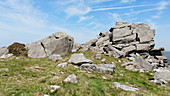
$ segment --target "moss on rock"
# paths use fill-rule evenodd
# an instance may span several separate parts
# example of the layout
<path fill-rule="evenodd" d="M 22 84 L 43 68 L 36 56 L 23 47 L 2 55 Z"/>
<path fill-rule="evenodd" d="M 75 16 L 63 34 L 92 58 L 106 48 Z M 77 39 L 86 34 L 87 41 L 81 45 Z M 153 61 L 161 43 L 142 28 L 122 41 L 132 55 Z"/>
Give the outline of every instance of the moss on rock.
<path fill-rule="evenodd" d="M 28 51 L 25 47 L 25 44 L 17 43 L 19 42 L 14 42 L 13 44 L 7 47 L 9 51 L 9 53 L 11 53 L 17 56 L 28 56 Z"/>

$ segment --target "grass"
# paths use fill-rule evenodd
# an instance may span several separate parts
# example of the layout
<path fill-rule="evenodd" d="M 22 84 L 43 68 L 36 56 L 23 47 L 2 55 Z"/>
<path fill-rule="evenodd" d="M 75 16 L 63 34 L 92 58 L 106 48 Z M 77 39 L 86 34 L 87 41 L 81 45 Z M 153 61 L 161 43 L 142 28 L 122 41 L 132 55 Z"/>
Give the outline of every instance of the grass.
<path fill-rule="evenodd" d="M 0 96 L 42 96 L 45 94 L 47 94 L 51 96 L 129 96 L 169 96 L 170 88 L 170 86 L 161 86 L 153 83 L 148 80 L 153 78 L 152 72 L 147 72 L 143 73 L 130 71 L 121 66 L 120 65 L 124 62 L 127 62 L 128 60 L 124 58 L 122 59 L 118 59 L 113 57 L 109 57 L 104 55 L 101 56 L 106 59 L 105 63 L 100 60 L 95 59 L 95 57 L 96 53 L 89 51 L 86 52 L 77 52 L 80 53 L 84 53 L 86 57 L 92 60 L 93 60 L 94 64 L 110 64 L 115 61 L 116 67 L 117 65 L 116 71 L 114 74 L 110 75 L 91 72 L 80 72 L 79 73 L 80 69 L 75 67 L 76 65 L 69 64 L 68 66 L 63 68 L 57 67 L 57 64 L 61 63 L 60 61 L 52 62 L 53 61 L 48 61 L 47 58 L 38 59 L 34 59 L 25 57 L 19 57 L 19 59 L 15 59 L 15 57 L 12 57 L 8 59 L 0 59 Z M 139 90 L 138 92 L 134 92 L 124 91 L 120 89 L 115 89 L 113 83 L 114 81 L 118 82 L 131 86 L 138 88 Z M 66 83 L 62 81 L 69 75 L 74 73 L 78 78 L 78 84 Z M 62 87 L 51 94 L 50 89 L 50 85 L 57 85 Z M 64 59 L 68 59 L 71 55 L 64 57 Z M 102 77 L 106 77 L 107 79 L 106 80 L 102 79 Z M 119 60 L 123 61 L 122 62 L 118 62 Z"/>

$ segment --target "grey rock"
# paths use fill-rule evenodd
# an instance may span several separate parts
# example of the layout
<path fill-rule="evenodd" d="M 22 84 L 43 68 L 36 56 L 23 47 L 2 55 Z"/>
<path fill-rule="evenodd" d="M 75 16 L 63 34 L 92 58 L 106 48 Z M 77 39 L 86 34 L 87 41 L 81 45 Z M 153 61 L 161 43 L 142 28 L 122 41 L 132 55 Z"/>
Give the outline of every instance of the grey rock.
<path fill-rule="evenodd" d="M 7 47 L 2 47 L 4 48 L 0 48 L 0 56 L 8 54 L 9 50 L 8 51 Z"/>
<path fill-rule="evenodd" d="M 101 58 L 102 60 L 102 55 L 101 54 L 97 54 L 96 53 L 95 58 L 100 60 Z"/>
<path fill-rule="evenodd" d="M 103 62 L 105 62 L 107 60 L 104 58 L 100 60 Z"/>
<path fill-rule="evenodd" d="M 100 37 L 104 37 L 109 36 L 109 32 L 100 32 L 99 35 Z"/>
<path fill-rule="evenodd" d="M 124 48 L 121 50 L 121 51 L 125 53 L 126 53 L 127 56 L 130 52 L 137 50 L 136 49 L 136 47 L 134 46 L 129 46 Z"/>
<path fill-rule="evenodd" d="M 116 68 L 114 64 L 102 64 L 98 65 L 94 64 L 83 64 L 80 66 L 80 70 L 81 69 L 89 70 L 94 72 L 106 74 L 110 74 L 114 73 L 114 69 Z"/>
<path fill-rule="evenodd" d="M 53 85 L 50 86 L 50 91 L 53 92 L 60 88 L 61 88 L 61 86 Z"/>
<path fill-rule="evenodd" d="M 139 51 L 148 51 L 152 49 L 154 47 L 155 43 L 153 42 L 149 43 L 141 44 L 136 44 L 136 50 Z"/>
<path fill-rule="evenodd" d="M 161 85 L 168 85 L 168 82 L 163 79 L 157 79 L 159 80 L 154 80 L 155 83 Z"/>
<path fill-rule="evenodd" d="M 164 79 L 162 80 L 170 81 L 170 71 L 168 70 L 162 69 L 164 70 L 162 70 L 155 72 L 154 77 L 155 80 Z"/>
<path fill-rule="evenodd" d="M 146 61 L 140 56 L 133 57 L 135 58 L 135 63 L 141 67 L 141 69 L 145 70 L 146 71 L 150 71 L 154 68 L 153 67 L 150 63 Z"/>
<path fill-rule="evenodd" d="M 125 55 L 125 53 L 111 46 L 106 46 L 108 47 L 104 47 L 104 49 L 107 55 L 109 55 L 109 56 L 118 58 L 126 56 Z"/>
<path fill-rule="evenodd" d="M 155 34 L 155 30 L 151 30 L 149 26 L 147 24 L 139 23 L 136 25 L 136 29 L 135 27 L 134 33 L 135 33 L 139 34 L 137 35 L 139 39 L 140 42 L 145 42 L 152 41 L 154 38 Z"/>
<path fill-rule="evenodd" d="M 122 84 L 118 82 L 113 82 L 113 83 L 115 87 L 115 88 L 120 89 L 127 91 L 138 91 L 140 89 L 132 87 L 125 85 Z"/>
<path fill-rule="evenodd" d="M 73 53 L 68 62 L 70 63 L 77 64 L 90 63 L 92 63 L 92 60 L 86 58 L 83 53 L 75 53 L 74 55 Z"/>
<path fill-rule="evenodd" d="M 53 54 L 49 56 L 48 59 L 49 60 L 54 61 L 58 60 L 62 60 L 62 57 L 58 54 Z"/>
<path fill-rule="evenodd" d="M 64 78 L 64 82 L 77 83 L 78 83 L 77 76 L 74 74 L 69 75 L 65 80 Z"/>
<path fill-rule="evenodd" d="M 72 51 L 73 53 L 79 51 L 82 45 L 78 43 L 74 43 Z"/>
<path fill-rule="evenodd" d="M 0 57 L 1 59 L 5 59 L 9 58 L 13 56 L 13 54 L 9 53 L 11 54 L 5 54 L 1 56 Z"/>
<path fill-rule="evenodd" d="M 65 63 L 61 63 L 56 66 L 60 67 L 66 67 L 68 63 L 66 61 Z"/>
<path fill-rule="evenodd" d="M 27 44 L 26 47 L 28 50 L 28 56 L 32 58 L 42 58 L 50 56 L 52 54 L 60 54 L 61 56 L 65 56 L 69 54 L 70 53 L 71 53 L 73 47 L 74 39 L 66 34 L 67 33 L 62 32 L 59 32 L 55 33 L 49 36 L 48 37 L 33 43 Z"/>

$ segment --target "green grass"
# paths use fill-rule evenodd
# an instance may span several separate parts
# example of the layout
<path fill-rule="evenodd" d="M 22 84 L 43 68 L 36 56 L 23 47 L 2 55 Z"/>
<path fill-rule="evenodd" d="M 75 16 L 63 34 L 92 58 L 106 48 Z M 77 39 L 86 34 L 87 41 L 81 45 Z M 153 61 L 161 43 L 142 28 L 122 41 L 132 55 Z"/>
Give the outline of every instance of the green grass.
<path fill-rule="evenodd" d="M 122 59 L 118 59 L 113 57 L 109 57 L 104 55 L 102 55 L 102 57 L 108 59 L 104 62 L 100 62 L 102 61 L 100 60 L 95 59 L 95 57 L 96 53 L 89 51 L 85 52 L 77 52 L 80 53 L 84 53 L 86 57 L 92 60 L 94 64 L 110 64 L 115 61 L 116 67 L 117 65 L 116 71 L 114 74 L 110 75 L 91 72 L 87 73 L 83 72 L 79 72 L 80 69 L 73 67 L 77 65 L 75 65 L 69 64 L 67 67 L 63 68 L 57 67 L 57 64 L 61 63 L 60 61 L 52 62 L 53 61 L 48 61 L 47 58 L 37 59 L 28 58 L 24 57 L 20 57 L 18 60 L 14 57 L 7 59 L 0 59 L 0 96 L 43 96 L 44 94 L 48 94 L 51 96 L 129 96 L 168 96 L 170 91 L 170 86 L 161 86 L 153 83 L 148 80 L 154 77 L 149 73 L 154 73 L 152 72 L 147 72 L 143 73 L 130 71 L 125 69 L 125 68 L 119 65 L 123 64 L 118 62 L 118 60 L 121 60 L 123 62 L 127 62 L 128 60 L 124 58 Z M 118 82 L 131 86 L 138 88 L 141 91 L 135 92 L 124 91 L 120 89 L 115 89 L 113 83 L 114 81 Z M 76 84 L 66 83 L 62 81 L 69 75 L 75 73 L 78 78 L 78 83 Z M 52 85 L 57 85 L 61 86 L 61 88 L 52 93 L 50 91 L 49 86 Z M 106 80 L 102 79 L 103 75 L 107 78 Z M 64 59 L 69 58 L 71 55 L 64 57 Z M 8 68 L 8 71 L 4 70 L 4 68 Z"/>

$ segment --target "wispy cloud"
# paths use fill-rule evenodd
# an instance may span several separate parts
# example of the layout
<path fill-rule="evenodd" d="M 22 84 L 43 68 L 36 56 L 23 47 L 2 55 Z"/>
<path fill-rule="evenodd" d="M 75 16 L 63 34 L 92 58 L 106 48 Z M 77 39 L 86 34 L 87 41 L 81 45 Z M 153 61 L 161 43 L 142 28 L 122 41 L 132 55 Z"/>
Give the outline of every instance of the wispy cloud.
<path fill-rule="evenodd" d="M 124 3 L 129 3 L 137 1 L 135 0 L 122 0 L 119 2 Z"/>
<path fill-rule="evenodd" d="M 81 18 L 77 21 L 79 22 L 82 22 L 87 20 L 95 18 L 92 16 L 84 16 L 80 17 Z"/>
<path fill-rule="evenodd" d="M 114 13 L 110 15 L 114 16 L 113 17 L 115 21 L 123 21 L 123 20 L 120 14 Z"/>
<path fill-rule="evenodd" d="M 159 18 L 162 14 L 164 12 L 161 12 L 165 9 L 167 9 L 167 7 L 170 3 L 170 2 L 164 1 L 161 2 L 157 4 L 159 6 L 157 7 L 158 13 L 157 14 L 152 16 L 152 18 Z"/>
<path fill-rule="evenodd" d="M 147 4 L 143 5 L 138 5 L 130 6 L 118 7 L 104 8 L 93 9 L 92 11 L 100 11 L 111 10 L 124 9 L 133 8 L 140 7 L 153 6 L 153 4 Z"/>

